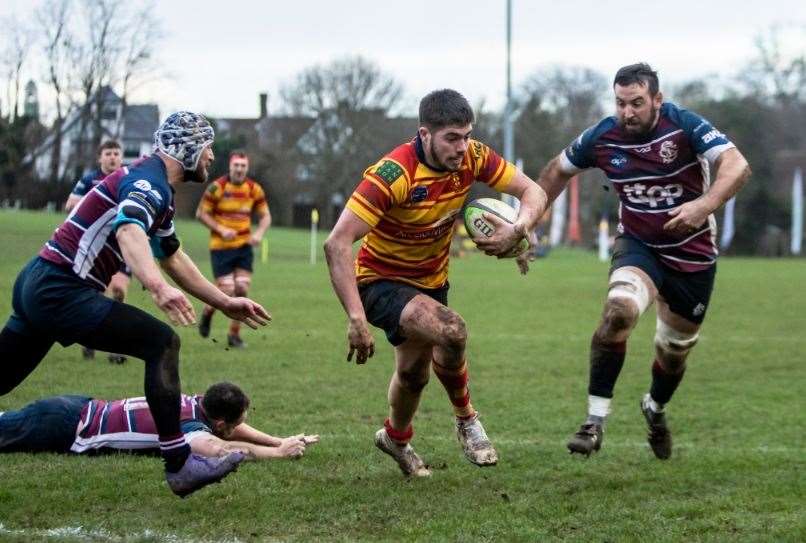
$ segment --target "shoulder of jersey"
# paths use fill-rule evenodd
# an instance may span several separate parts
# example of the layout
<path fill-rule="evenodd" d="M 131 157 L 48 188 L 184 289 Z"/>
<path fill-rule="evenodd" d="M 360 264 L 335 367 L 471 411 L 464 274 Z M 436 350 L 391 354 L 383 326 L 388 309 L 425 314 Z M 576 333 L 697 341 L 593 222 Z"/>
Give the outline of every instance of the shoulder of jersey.
<path fill-rule="evenodd" d="M 412 180 L 416 171 L 418 162 L 415 149 L 413 143 L 409 142 L 401 145 L 394 149 L 380 160 L 374 167 L 374 175 L 390 185 L 402 176 Z"/>

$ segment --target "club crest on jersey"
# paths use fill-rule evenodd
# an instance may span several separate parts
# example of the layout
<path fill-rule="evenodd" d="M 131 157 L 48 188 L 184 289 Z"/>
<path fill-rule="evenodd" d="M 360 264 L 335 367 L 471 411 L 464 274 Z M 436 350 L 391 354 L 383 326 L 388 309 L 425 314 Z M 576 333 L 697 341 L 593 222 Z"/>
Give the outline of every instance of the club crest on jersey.
<path fill-rule="evenodd" d="M 145 192 L 147 192 L 151 190 L 151 185 L 147 180 L 143 179 L 136 181 L 134 184 L 135 187 Z"/>
<path fill-rule="evenodd" d="M 386 160 L 376 169 L 375 174 L 389 184 L 393 183 L 396 180 L 403 174 L 403 169 L 396 163 L 390 160 Z"/>
<path fill-rule="evenodd" d="M 621 155 L 615 155 L 610 161 L 610 162 L 614 167 L 618 168 L 622 168 L 627 164 L 628 160 L 625 156 Z"/>
<path fill-rule="evenodd" d="M 419 186 L 414 188 L 412 192 L 410 197 L 411 203 L 417 203 L 423 201 L 427 198 L 428 194 L 428 189 L 424 186 Z"/>
<path fill-rule="evenodd" d="M 663 163 L 666 164 L 673 162 L 677 158 L 678 154 L 678 148 L 676 144 L 671 140 L 667 140 L 662 143 L 660 147 L 659 154 L 662 159 Z"/>
<path fill-rule="evenodd" d="M 701 316 L 704 312 L 706 308 L 704 304 L 700 303 L 699 302 L 692 312 L 692 315 L 696 317 Z"/>

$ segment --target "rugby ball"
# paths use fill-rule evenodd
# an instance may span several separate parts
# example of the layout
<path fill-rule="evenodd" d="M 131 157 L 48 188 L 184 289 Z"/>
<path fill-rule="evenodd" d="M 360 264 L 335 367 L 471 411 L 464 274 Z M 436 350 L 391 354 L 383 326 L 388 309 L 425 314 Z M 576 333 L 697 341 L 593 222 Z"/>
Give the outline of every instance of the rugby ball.
<path fill-rule="evenodd" d="M 497 216 L 507 222 L 512 223 L 516 221 L 518 213 L 515 209 L 504 202 L 500 200 L 492 198 L 480 198 L 469 203 L 466 207 L 464 213 L 464 223 L 467 230 L 471 237 L 475 238 L 482 237 L 491 237 L 495 230 L 494 226 L 484 218 L 483 214 L 486 213 Z M 507 253 L 501 256 L 504 258 L 512 258 L 518 256 L 530 248 L 528 240 L 524 238 Z"/>

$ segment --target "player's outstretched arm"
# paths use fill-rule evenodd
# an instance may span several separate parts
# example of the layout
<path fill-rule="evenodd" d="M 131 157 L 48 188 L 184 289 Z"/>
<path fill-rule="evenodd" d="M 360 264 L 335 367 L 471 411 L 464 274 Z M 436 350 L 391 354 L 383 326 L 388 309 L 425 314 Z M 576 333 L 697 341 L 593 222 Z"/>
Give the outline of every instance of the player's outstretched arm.
<path fill-rule="evenodd" d="M 333 287 L 349 319 L 348 332 L 349 349 L 347 358 L 349 362 L 356 353 L 356 362 L 361 365 L 374 354 L 374 339 L 370 333 L 365 313 L 358 292 L 353 264 L 352 244 L 363 237 L 370 231 L 371 227 L 347 207 L 342 213 L 324 244 L 324 250 Z"/>
<path fill-rule="evenodd" d="M 708 191 L 700 197 L 669 212 L 673 218 L 664 225 L 664 230 L 683 235 L 692 233 L 700 229 L 707 220 L 709 215 L 716 211 L 738 192 L 748 180 L 751 174 L 750 166 L 745 158 L 737 148 L 731 148 L 722 152 L 715 161 L 716 175 L 715 179 Z"/>
<path fill-rule="evenodd" d="M 543 190 L 547 197 L 544 208 L 540 211 L 539 216 L 542 216 L 548 208 L 565 188 L 570 180 L 576 174 L 564 170 L 562 164 L 563 164 L 562 155 L 559 155 L 554 158 L 543 168 L 537 181 L 537 183 Z"/>
<path fill-rule="evenodd" d="M 126 223 L 117 228 L 116 235 L 123 257 L 135 276 L 151 294 L 157 306 L 166 313 L 173 324 L 178 325 L 189 325 L 195 323 L 195 313 L 192 306 L 183 293 L 166 282 L 155 262 L 145 232 L 139 225 L 132 223 Z"/>
<path fill-rule="evenodd" d="M 319 435 L 308 435 L 302 434 L 286 438 L 275 437 L 256 429 L 245 423 L 241 423 L 233 429 L 232 433 L 228 437 L 228 439 L 272 447 L 279 447 L 286 439 L 302 439 L 306 445 L 314 444 L 319 442 Z"/>
<path fill-rule="evenodd" d="M 306 448 L 306 443 L 301 439 L 290 438 L 277 447 L 270 447 L 238 441 L 223 440 L 211 434 L 206 436 L 194 438 L 190 444 L 192 452 L 200 455 L 210 457 L 220 457 L 235 452 L 242 452 L 248 460 L 260 460 L 280 458 L 296 459 L 302 457 Z"/>
<path fill-rule="evenodd" d="M 224 293 L 203 276 L 193 261 L 179 248 L 170 256 L 161 260 L 161 265 L 168 275 L 184 290 L 200 300 L 222 311 L 229 317 L 240 321 L 253 328 L 267 324 L 272 319 L 267 311 L 259 304 L 247 298 L 239 297 L 230 297 Z"/>

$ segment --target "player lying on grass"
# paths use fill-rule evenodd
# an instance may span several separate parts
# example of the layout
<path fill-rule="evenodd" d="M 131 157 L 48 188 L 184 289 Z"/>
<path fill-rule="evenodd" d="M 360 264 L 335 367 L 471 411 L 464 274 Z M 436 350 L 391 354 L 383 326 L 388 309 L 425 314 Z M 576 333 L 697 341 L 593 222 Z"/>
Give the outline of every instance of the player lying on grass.
<path fill-rule="evenodd" d="M 144 396 L 110 401 L 75 395 L 65 395 L 41 399 L 15 411 L 0 412 L 0 452 L 40 452 L 73 453 L 125 452 L 158 453 L 160 447 L 158 433 L 150 410 Z M 181 395 L 181 427 L 193 453 L 206 457 L 223 457 L 234 452 L 242 453 L 246 459 L 301 458 L 308 445 L 319 442 L 319 436 L 302 434 L 284 438 L 274 437 L 249 426 L 245 421 L 250 400 L 240 388 L 232 383 L 224 382 L 211 385 L 203 395 Z"/>

